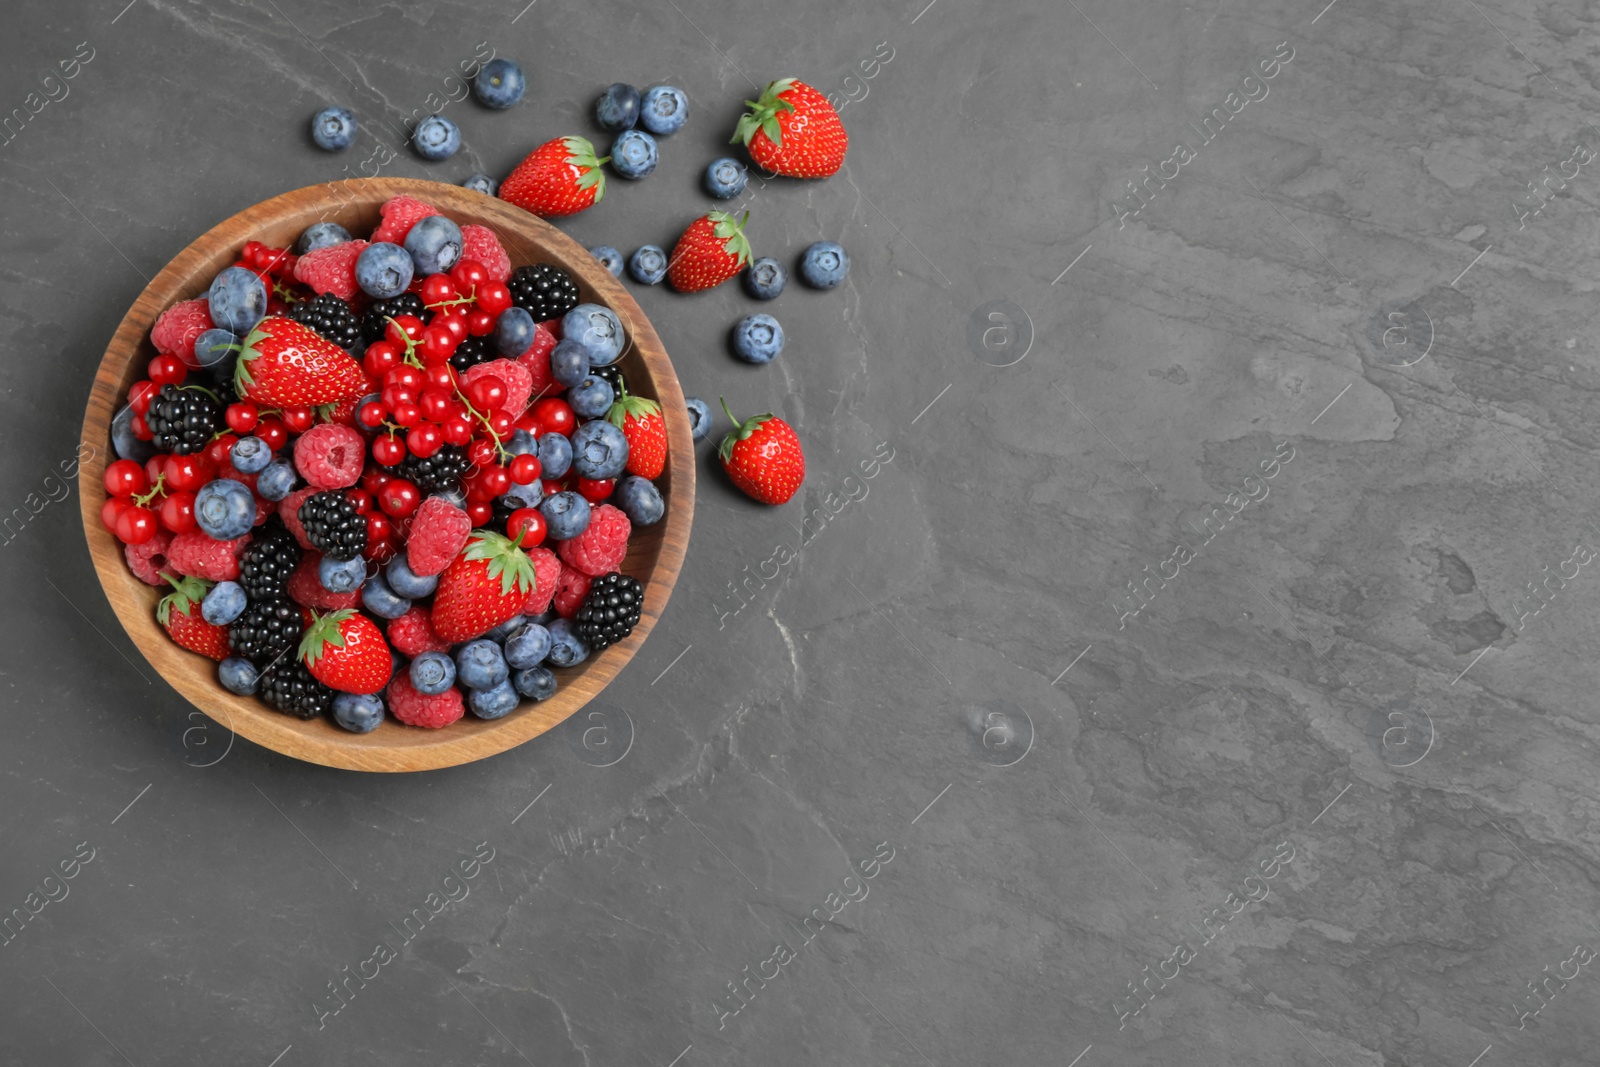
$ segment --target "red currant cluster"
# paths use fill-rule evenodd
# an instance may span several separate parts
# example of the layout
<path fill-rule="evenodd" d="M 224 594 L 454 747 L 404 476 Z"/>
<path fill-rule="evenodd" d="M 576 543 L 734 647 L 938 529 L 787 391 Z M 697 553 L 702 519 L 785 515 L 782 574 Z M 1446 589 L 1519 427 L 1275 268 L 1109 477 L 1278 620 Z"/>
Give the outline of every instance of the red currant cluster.
<path fill-rule="evenodd" d="M 101 511 L 102 524 L 125 544 L 142 544 L 150 540 L 162 529 L 177 535 L 196 529 L 194 506 L 196 490 L 218 476 L 218 462 L 208 452 L 189 455 L 156 455 L 142 465 L 131 459 L 117 460 L 106 466 L 104 484 L 109 496 Z"/>

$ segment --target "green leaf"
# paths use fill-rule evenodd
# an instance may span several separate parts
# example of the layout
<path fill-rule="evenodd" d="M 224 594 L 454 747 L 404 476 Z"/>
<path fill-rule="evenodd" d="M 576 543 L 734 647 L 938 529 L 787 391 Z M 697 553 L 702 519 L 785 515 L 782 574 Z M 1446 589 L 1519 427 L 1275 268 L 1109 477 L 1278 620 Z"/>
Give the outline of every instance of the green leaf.
<path fill-rule="evenodd" d="M 301 639 L 296 653 L 308 666 L 317 662 L 326 652 L 328 646 L 344 648 L 346 641 L 342 631 L 342 623 L 356 614 L 353 609 L 342 609 L 316 617 Z"/>
<path fill-rule="evenodd" d="M 775 116 L 770 116 L 762 121 L 762 130 L 770 141 L 775 145 L 781 147 L 782 141 L 782 133 L 781 128 Z"/>
<path fill-rule="evenodd" d="M 203 600 L 213 583 L 193 576 L 178 578 L 167 572 L 161 572 L 161 577 L 174 587 L 174 592 L 168 594 L 158 603 L 156 611 L 158 622 L 165 627 L 170 619 L 172 610 L 176 608 L 181 615 L 190 615 L 195 604 Z"/>

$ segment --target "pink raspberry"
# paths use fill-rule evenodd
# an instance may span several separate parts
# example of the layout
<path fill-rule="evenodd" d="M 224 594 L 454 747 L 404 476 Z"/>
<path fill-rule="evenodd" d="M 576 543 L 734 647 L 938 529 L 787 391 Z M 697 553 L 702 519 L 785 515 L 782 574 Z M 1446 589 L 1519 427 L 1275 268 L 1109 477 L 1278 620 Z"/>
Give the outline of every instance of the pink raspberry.
<path fill-rule="evenodd" d="M 601 504 L 593 508 L 588 526 L 577 536 L 560 543 L 559 553 L 564 563 L 591 577 L 595 577 L 619 569 L 626 554 L 631 522 L 621 510 L 609 504 Z"/>
<path fill-rule="evenodd" d="M 453 686 L 434 696 L 423 695 L 412 686 L 407 672 L 399 672 L 390 681 L 386 694 L 390 710 L 400 722 L 414 726 L 435 729 L 450 725 L 463 717 L 465 709 L 461 692 Z"/>
<path fill-rule="evenodd" d="M 549 357 L 558 341 L 557 333 L 551 328 L 552 323 L 559 328 L 559 319 L 537 324 L 534 340 L 526 351 L 517 357 L 516 362 L 530 372 L 530 396 L 536 399 L 550 391 L 553 387 Z"/>
<path fill-rule="evenodd" d="M 371 237 L 372 243 L 385 242 L 402 245 L 412 226 L 423 218 L 441 214 L 438 210 L 409 196 L 399 195 L 384 203 L 380 209 L 383 221 L 374 231 Z"/>
<path fill-rule="evenodd" d="M 501 245 L 494 231 L 486 227 L 474 224 L 461 226 L 462 236 L 462 248 L 461 259 L 475 261 L 483 265 L 489 278 L 504 283 L 511 275 L 511 265 L 509 257 Z"/>
<path fill-rule="evenodd" d="M 406 548 L 407 563 L 416 575 L 425 576 L 440 574 L 446 569 L 465 545 L 473 527 L 468 513 L 439 496 L 429 496 L 412 517 Z"/>
<path fill-rule="evenodd" d="M 214 326 L 209 311 L 208 298 L 200 297 L 175 304 L 163 311 L 151 329 L 151 340 L 159 352 L 178 356 L 188 367 L 197 369 L 200 365 L 194 354 L 194 343 L 200 334 Z"/>
<path fill-rule="evenodd" d="M 332 293 L 347 301 L 353 299 L 360 290 L 355 274 L 355 265 L 360 253 L 369 245 L 366 241 L 355 240 L 311 251 L 299 257 L 294 269 L 295 278 L 319 294 Z"/>
<path fill-rule="evenodd" d="M 129 544 L 124 547 L 125 558 L 131 571 L 145 583 L 154 586 L 163 587 L 168 585 L 159 573 L 168 567 L 166 553 L 174 535 L 164 530 L 158 530 L 153 538 L 142 544 Z"/>
<path fill-rule="evenodd" d="M 329 591 L 321 583 L 318 576 L 318 567 L 323 554 L 314 550 L 307 550 L 286 584 L 286 592 L 290 599 L 304 607 L 320 611 L 355 608 L 361 604 L 361 590 L 341 594 Z"/>
<path fill-rule="evenodd" d="M 311 487 L 321 489 L 342 489 L 353 485 L 361 478 L 366 452 L 365 439 L 354 429 L 333 423 L 321 423 L 304 432 L 296 441 L 294 447 L 294 465 Z"/>
<path fill-rule="evenodd" d="M 548 548 L 538 547 L 527 552 L 535 567 L 536 580 L 535 587 L 521 613 L 527 615 L 539 615 L 548 610 L 557 590 L 563 568 L 558 556 Z"/>
<path fill-rule="evenodd" d="M 527 408 L 532 392 L 532 373 L 520 363 L 504 358 L 500 358 L 473 365 L 461 377 L 462 382 L 468 384 L 476 380 L 491 376 L 499 378 L 506 389 L 507 397 L 504 408 L 515 417 L 521 415 Z"/>
<path fill-rule="evenodd" d="M 182 575 L 197 577 L 213 581 L 236 580 L 240 573 L 238 557 L 250 539 L 250 535 L 227 541 L 216 541 L 199 529 L 175 535 L 166 550 L 168 569 Z"/>
<path fill-rule="evenodd" d="M 313 547 L 298 517 L 298 510 L 305 500 L 319 491 L 314 487 L 306 487 L 289 493 L 278 505 L 278 513 L 281 520 L 294 536 L 303 549 L 309 549 Z"/>
<path fill-rule="evenodd" d="M 447 651 L 451 644 L 439 637 L 432 627 L 430 610 L 419 606 L 412 608 L 405 614 L 389 622 L 386 631 L 389 642 L 401 654 L 413 659 L 428 651 Z"/>
<path fill-rule="evenodd" d="M 571 618 L 575 616 L 589 590 L 592 580 L 590 576 L 563 564 L 553 602 L 555 608 L 562 618 Z"/>

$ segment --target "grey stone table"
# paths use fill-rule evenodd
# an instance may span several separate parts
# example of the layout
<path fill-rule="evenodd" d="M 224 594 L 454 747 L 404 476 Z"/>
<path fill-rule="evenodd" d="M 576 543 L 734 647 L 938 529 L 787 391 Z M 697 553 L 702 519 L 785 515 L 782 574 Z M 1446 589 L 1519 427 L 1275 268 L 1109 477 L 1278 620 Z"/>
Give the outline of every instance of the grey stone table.
<path fill-rule="evenodd" d="M 881 3 L 312 3 L 307 0 L 12 2 L 0 75 L 4 241 L 4 693 L 0 1062 L 24 1064 L 428 1064 L 1451 1065 L 1595 1063 L 1597 910 L 1595 456 L 1596 36 L 1591 6 L 1507 0 L 1272 0 L 1198 5 L 976 0 Z M 568 225 L 585 245 L 663 243 L 707 203 L 696 182 L 759 83 L 791 74 L 836 95 L 853 141 L 846 169 L 827 183 L 778 182 L 747 193 L 757 251 L 790 259 L 819 237 L 844 242 L 856 266 L 842 290 L 783 294 L 789 350 L 760 370 L 727 355 L 726 329 L 752 306 L 732 285 L 697 299 L 641 290 L 689 393 L 786 415 L 805 439 L 811 467 L 802 499 L 764 511 L 735 494 L 705 446 L 690 559 L 663 622 L 592 719 L 480 764 L 400 778 L 340 773 L 285 760 L 206 724 L 134 652 L 98 590 L 67 485 L 87 384 L 115 323 L 149 275 L 214 221 L 277 192 L 352 174 L 362 158 L 318 154 L 303 132 L 314 109 L 341 102 L 375 129 L 442 106 L 466 134 L 457 160 L 427 165 L 403 150 L 382 173 L 458 181 L 477 168 L 500 176 L 539 140 L 592 128 L 588 102 L 610 80 L 682 85 L 694 110 L 655 174 Z M 530 99 L 506 114 L 455 100 L 457 65 L 491 49 L 527 67 Z"/>

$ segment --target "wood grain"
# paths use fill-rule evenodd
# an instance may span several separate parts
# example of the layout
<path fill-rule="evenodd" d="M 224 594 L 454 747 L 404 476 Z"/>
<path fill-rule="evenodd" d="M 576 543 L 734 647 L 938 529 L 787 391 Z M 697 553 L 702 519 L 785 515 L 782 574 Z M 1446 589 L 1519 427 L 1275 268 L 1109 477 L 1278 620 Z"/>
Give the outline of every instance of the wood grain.
<path fill-rule="evenodd" d="M 452 185 L 415 180 L 378 178 L 340 181 L 292 191 L 253 206 L 215 226 L 173 259 L 141 293 L 119 326 L 104 355 L 89 396 L 81 437 L 97 450 L 80 468 L 80 499 L 86 538 L 106 595 L 133 642 L 168 683 L 219 724 L 263 746 L 299 759 L 336 768 L 388 772 L 425 770 L 458 765 L 499 753 L 543 734 L 577 712 L 615 677 L 644 643 L 664 609 L 683 565 L 692 522 L 695 486 L 694 454 L 682 390 L 658 335 L 626 289 L 580 245 L 549 224 L 503 201 Z M 666 503 L 665 518 L 650 527 L 636 528 L 622 570 L 646 584 L 642 620 L 629 638 L 571 669 L 557 669 L 559 692 L 545 703 L 526 702 L 502 719 L 487 722 L 471 716 L 440 730 L 407 727 L 390 719 L 369 735 L 352 734 L 323 719 L 303 721 L 278 713 L 256 699 L 236 696 L 219 686 L 213 663 L 172 644 L 153 616 L 161 591 L 144 584 L 127 569 L 120 544 L 100 523 L 111 420 L 155 353 L 148 334 L 155 317 L 174 302 L 204 294 L 215 274 L 234 260 L 247 239 L 286 248 L 314 221 L 332 221 L 361 236 L 380 223 L 380 204 L 402 193 L 430 203 L 460 224 L 477 223 L 494 229 L 516 265 L 550 261 L 577 278 L 584 301 L 605 304 L 619 316 L 629 340 L 620 364 L 634 393 L 660 402 L 669 445 L 667 468 L 656 483 Z"/>

